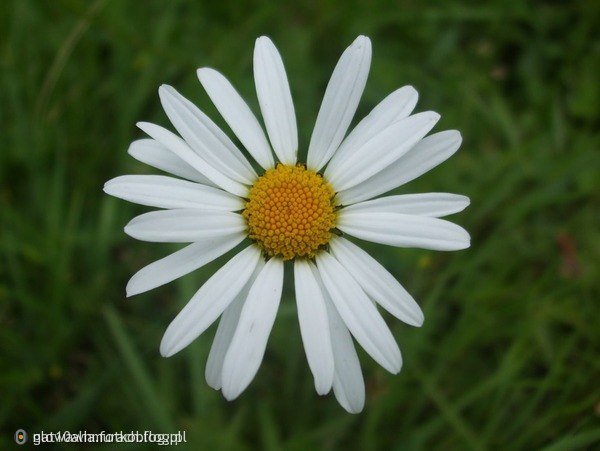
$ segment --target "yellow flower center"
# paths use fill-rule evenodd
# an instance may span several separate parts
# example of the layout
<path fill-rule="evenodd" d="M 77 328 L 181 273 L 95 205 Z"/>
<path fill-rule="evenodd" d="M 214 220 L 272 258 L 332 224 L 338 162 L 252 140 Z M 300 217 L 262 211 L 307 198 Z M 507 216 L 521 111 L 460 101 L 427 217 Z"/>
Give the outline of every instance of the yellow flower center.
<path fill-rule="evenodd" d="M 322 246 L 328 243 L 331 237 L 331 229 L 335 226 L 336 216 L 333 203 L 334 191 L 321 175 L 300 165 L 294 166 L 278 164 L 276 168 L 267 170 L 251 187 L 243 215 L 247 220 L 249 237 L 257 242 L 268 256 L 278 256 L 286 260 L 298 257 L 314 257 L 316 251 Z"/>

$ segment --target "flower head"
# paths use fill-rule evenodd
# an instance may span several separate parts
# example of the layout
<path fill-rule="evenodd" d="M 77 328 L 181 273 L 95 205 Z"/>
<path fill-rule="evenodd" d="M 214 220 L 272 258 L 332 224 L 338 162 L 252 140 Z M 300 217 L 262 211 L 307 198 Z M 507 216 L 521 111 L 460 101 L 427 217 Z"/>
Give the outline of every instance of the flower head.
<path fill-rule="evenodd" d="M 137 125 L 151 137 L 133 142 L 128 151 L 134 158 L 178 177 L 135 175 L 117 177 L 104 185 L 108 194 L 141 204 L 162 209 L 135 217 L 124 229 L 128 235 L 144 241 L 192 243 L 184 248 L 138 271 L 127 285 L 128 297 L 158 287 L 197 269 L 245 242 L 240 251 L 202 286 L 167 328 L 159 349 L 162 355 L 171 356 L 184 348 L 221 317 L 206 366 L 206 380 L 211 387 L 221 390 L 227 399 L 235 399 L 252 381 L 261 363 L 281 297 L 285 261 L 292 261 L 299 324 L 307 358 L 319 395 L 333 390 L 337 399 L 348 412 L 361 412 L 365 397 L 364 381 L 352 337 L 384 368 L 396 374 L 403 364 L 400 351 L 376 304 L 409 325 L 420 326 L 424 316 L 412 297 L 385 268 L 350 240 L 349 236 L 394 246 L 456 251 L 470 246 L 469 234 L 461 227 L 439 218 L 462 210 L 470 203 L 467 197 L 444 193 L 378 196 L 416 178 L 452 156 L 462 141 L 457 131 L 446 131 L 427 136 L 440 117 L 432 111 L 410 115 L 417 102 L 417 92 L 409 85 L 391 93 L 347 135 L 368 76 L 371 57 L 371 40 L 360 35 L 340 58 L 327 87 L 309 144 L 306 164 L 297 161 L 298 141 L 294 107 L 282 59 L 269 37 L 257 38 L 254 54 L 254 76 L 259 103 L 267 134 L 244 100 L 222 74 L 209 68 L 198 69 L 198 78 L 218 110 L 256 164 L 252 163 L 212 120 L 170 86 L 160 86 L 159 95 L 165 111 L 179 135 L 148 122 Z"/>

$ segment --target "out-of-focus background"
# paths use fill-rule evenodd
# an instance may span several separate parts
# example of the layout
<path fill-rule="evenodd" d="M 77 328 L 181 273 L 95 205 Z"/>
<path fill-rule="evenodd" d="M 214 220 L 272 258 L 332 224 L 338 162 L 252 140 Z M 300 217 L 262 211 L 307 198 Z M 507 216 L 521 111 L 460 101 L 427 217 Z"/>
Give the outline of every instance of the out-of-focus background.
<path fill-rule="evenodd" d="M 599 446 L 600 436 L 599 186 L 600 10 L 597 2 L 452 1 L 299 1 L 290 3 L 225 1 L 9 0 L 0 5 L 0 448 L 12 447 L 15 429 L 54 431 L 185 430 L 191 449 L 366 449 L 370 450 L 489 449 L 589 449 Z M 363 414 L 347 415 L 332 396 L 317 397 L 302 348 L 291 285 L 287 285 L 264 362 L 254 382 L 237 401 L 229 403 L 204 383 L 204 366 L 214 331 L 214 326 L 185 351 L 165 360 L 157 348 L 167 324 L 195 291 L 228 256 L 176 282 L 126 301 L 124 287 L 132 273 L 176 247 L 134 241 L 122 232 L 129 218 L 148 210 L 102 194 L 105 180 L 126 173 L 157 173 L 126 155 L 129 142 L 143 135 L 134 125 L 141 119 L 168 125 L 156 92 L 162 82 L 175 86 L 220 124 L 224 124 L 196 79 L 195 68 L 211 65 L 226 74 L 257 112 L 251 65 L 254 39 L 263 33 L 271 36 L 284 57 L 299 120 L 301 151 L 304 155 L 327 81 L 340 54 L 359 33 L 371 36 L 374 52 L 371 72 L 355 122 L 395 88 L 410 83 L 421 93 L 417 111 L 436 110 L 443 116 L 435 130 L 459 129 L 464 137 L 462 148 L 453 158 L 398 192 L 446 191 L 467 194 L 473 202 L 467 211 L 451 218 L 472 232 L 472 248 L 455 254 L 367 245 L 419 301 L 427 318 L 419 330 L 386 317 L 404 353 L 404 369 L 392 377 L 361 352 L 368 397 Z"/>

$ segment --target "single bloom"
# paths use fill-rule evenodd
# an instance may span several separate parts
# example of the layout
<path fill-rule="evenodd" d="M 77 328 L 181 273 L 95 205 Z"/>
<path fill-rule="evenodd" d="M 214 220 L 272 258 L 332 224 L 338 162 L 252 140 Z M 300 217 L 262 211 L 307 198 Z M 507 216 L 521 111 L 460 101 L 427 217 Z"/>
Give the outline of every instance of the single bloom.
<path fill-rule="evenodd" d="M 378 310 L 378 305 L 408 325 L 422 326 L 423 313 L 413 298 L 385 268 L 349 238 L 396 246 L 448 251 L 469 248 L 470 236 L 462 227 L 438 218 L 458 212 L 469 206 L 468 197 L 444 192 L 376 197 L 412 180 L 446 160 L 461 146 L 459 131 L 443 131 L 427 136 L 441 116 L 434 112 L 412 113 L 419 94 L 409 85 L 392 92 L 347 134 L 367 79 L 371 58 L 371 42 L 361 35 L 342 54 L 329 81 L 310 140 L 306 163 L 297 162 L 298 136 L 293 100 L 281 56 L 269 38 L 263 36 L 256 40 L 253 63 L 256 90 L 266 132 L 241 96 L 225 77 L 213 69 L 200 68 L 197 77 L 221 115 L 254 161 L 250 162 L 231 139 L 211 119 L 169 85 L 159 87 L 160 102 L 178 134 L 145 121 L 137 124 L 150 138 L 133 141 L 128 153 L 136 159 L 175 176 L 149 175 L 126 175 L 107 181 L 104 192 L 132 202 L 161 209 L 137 216 L 126 225 L 125 232 L 133 238 L 153 242 L 190 243 L 186 247 L 141 269 L 128 281 L 128 297 L 161 286 L 197 269 L 238 246 L 241 250 L 209 278 L 170 324 L 161 340 L 160 353 L 167 358 L 183 349 L 220 317 L 206 366 L 206 382 L 232 401 L 248 386 L 259 369 L 280 302 L 284 275 L 284 261 L 293 262 L 294 285 L 301 336 L 317 393 L 325 396 L 332 388 L 338 401 L 349 413 L 361 412 L 365 401 L 365 386 L 353 339 L 360 344 L 373 359 L 391 373 L 398 374 L 403 363 L 398 345 Z"/>

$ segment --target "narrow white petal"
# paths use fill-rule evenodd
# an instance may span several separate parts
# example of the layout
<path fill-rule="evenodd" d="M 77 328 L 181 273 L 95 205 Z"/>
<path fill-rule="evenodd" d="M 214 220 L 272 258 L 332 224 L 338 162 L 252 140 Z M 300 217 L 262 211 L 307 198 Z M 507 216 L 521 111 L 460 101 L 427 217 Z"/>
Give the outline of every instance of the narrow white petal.
<path fill-rule="evenodd" d="M 334 70 L 328 85 L 319 111 L 309 145 L 307 167 L 313 170 L 318 171 L 328 162 L 342 141 L 351 122 L 363 92 L 369 72 L 371 57 L 371 43 L 368 37 L 360 36 L 343 53 Z"/>
<path fill-rule="evenodd" d="M 326 307 L 322 292 L 318 284 L 308 261 L 297 259 L 294 264 L 294 282 L 298 315 L 302 339 L 310 369 L 314 377 L 316 391 L 320 395 L 325 395 L 331 390 L 334 372 L 334 363 Z"/>
<path fill-rule="evenodd" d="M 439 114 L 432 112 L 423 112 L 408 117 L 394 123 L 361 146 L 353 151 L 350 155 L 338 164 L 328 166 L 326 178 L 333 186 L 336 192 L 348 189 L 367 179 L 390 165 L 401 157 L 420 141 L 433 127 L 440 118 Z"/>
<path fill-rule="evenodd" d="M 317 266 L 323 282 L 338 312 L 352 334 L 370 356 L 387 370 L 395 374 L 400 371 L 402 363 L 400 351 L 389 328 L 373 304 L 353 277 L 348 272 L 333 256 L 326 252 L 322 252 L 316 256 Z"/>
<path fill-rule="evenodd" d="M 344 140 L 333 156 L 329 164 L 335 166 L 341 163 L 355 151 L 390 125 L 395 122 L 408 117 L 416 105 L 418 98 L 418 92 L 411 86 L 404 86 L 391 93 L 372 110 L 350 133 Z M 326 169 L 325 174 L 329 174 Z"/>
<path fill-rule="evenodd" d="M 242 197 L 246 196 L 248 192 L 248 188 L 242 184 L 231 179 L 210 165 L 188 146 L 186 142 L 178 136 L 164 128 L 154 124 L 143 122 L 138 122 L 137 125 L 143 131 L 170 150 L 176 155 L 202 174 L 216 185 L 221 188 L 231 193 Z"/>
<path fill-rule="evenodd" d="M 168 283 L 201 267 L 232 249 L 244 239 L 246 235 L 239 233 L 205 240 L 191 244 L 180 250 L 148 265 L 137 272 L 128 282 L 126 289 L 128 297 L 144 292 Z"/>
<path fill-rule="evenodd" d="M 288 165 L 295 165 L 297 158 L 298 142 L 295 112 L 285 68 L 280 55 L 272 41 L 267 36 L 261 36 L 256 41 L 254 52 L 254 75 L 257 94 L 264 122 L 274 151 L 281 162 Z"/>
<path fill-rule="evenodd" d="M 187 243 L 244 232 L 247 226 L 245 220 L 240 214 L 213 210 L 185 209 L 164 210 L 154 211 L 140 215 L 132 219 L 124 228 L 125 233 L 139 240 L 153 242 L 178 242 Z"/>
<path fill-rule="evenodd" d="M 171 323 L 164 334 L 160 346 L 161 355 L 168 357 L 178 352 L 189 344 L 210 326 L 221 314 L 242 289 L 251 276 L 260 259 L 260 250 L 252 244 L 234 257 L 214 274 L 197 292 Z"/>
<path fill-rule="evenodd" d="M 244 184 L 252 184 L 258 176 L 252 167 L 236 146 L 218 126 L 195 105 L 170 86 L 164 85 L 159 88 L 159 95 L 164 109 L 176 129 L 189 145 L 196 152 L 209 164 L 231 179 Z"/>
<path fill-rule="evenodd" d="M 215 186 L 211 181 L 180 158 L 167 148 L 153 139 L 146 138 L 137 140 L 132 142 L 129 147 L 128 152 L 132 157 L 141 162 L 176 176 L 206 185 Z"/>
<path fill-rule="evenodd" d="M 364 381 L 360 364 L 351 336 L 349 332 L 335 308 L 329 301 L 328 306 L 329 317 L 332 318 L 330 325 L 332 332 L 332 337 L 335 366 L 335 371 L 333 385 L 334 393 L 338 401 L 343 408 L 350 413 L 356 414 L 362 411 L 365 401 L 365 392 Z"/>
<path fill-rule="evenodd" d="M 283 281 L 283 261 L 272 257 L 265 265 L 252 286 L 242 310 L 238 324 L 230 346 L 224 359 L 222 377 L 222 391 L 225 398 L 229 400 L 236 399 L 250 383 L 258 371 L 264 355 L 269 335 L 275 319 L 281 296 Z"/>
<path fill-rule="evenodd" d="M 458 225 L 445 220 L 430 217 L 390 213 L 378 213 L 346 212 L 342 209 L 339 215 L 338 228 L 344 232 L 361 239 L 378 243 L 401 247 L 413 247 L 436 250 L 447 251 L 464 249 L 470 247 L 470 237 L 467 231 Z"/>
<path fill-rule="evenodd" d="M 327 311 L 334 361 L 334 373 L 333 388 L 335 396 L 344 409 L 351 413 L 359 413 L 363 409 L 365 401 L 365 389 L 363 377 L 359 360 L 350 334 L 326 290 L 316 267 L 310 266 L 323 294 Z"/>
<path fill-rule="evenodd" d="M 197 208 L 230 211 L 242 210 L 244 206 L 244 200 L 225 191 L 209 186 L 165 176 L 155 175 L 124 175 L 105 182 L 104 191 L 108 194 L 132 202 L 152 207 L 173 209 L 178 208 Z"/>
<path fill-rule="evenodd" d="M 198 78 L 209 96 L 222 116 L 233 131 L 252 156 L 263 168 L 267 169 L 274 166 L 274 159 L 264 133 L 258 121 L 246 103 L 227 79 L 221 74 L 213 69 L 207 68 L 202 68 L 197 71 Z"/>
<path fill-rule="evenodd" d="M 250 289 L 264 265 L 261 258 L 253 274 L 244 287 L 223 313 L 220 320 L 208 357 L 205 370 L 205 377 L 209 386 L 216 390 L 221 389 L 222 384 L 221 379 L 224 359 L 229 348 L 238 323 L 242 308 L 248 295 Z"/>
<path fill-rule="evenodd" d="M 344 208 L 344 212 L 379 213 L 396 213 L 412 215 L 435 217 L 442 217 L 462 211 L 469 205 L 470 201 L 467 196 L 447 193 L 424 193 L 422 194 L 413 194 L 389 196 L 377 199 L 356 203 Z"/>
<path fill-rule="evenodd" d="M 336 237 L 329 242 L 332 254 L 348 271 L 359 284 L 366 294 L 397 318 L 411 325 L 421 327 L 424 317 L 420 308 L 413 298 L 385 268 L 362 249 L 344 238 Z"/>
<path fill-rule="evenodd" d="M 360 201 L 369 199 L 393 189 L 411 181 L 445 161 L 457 151 L 462 141 L 459 131 L 450 130 L 437 133 L 424 138 L 402 157 L 386 168 L 359 184 L 337 193 L 337 199 L 340 205 L 349 205 Z"/>

